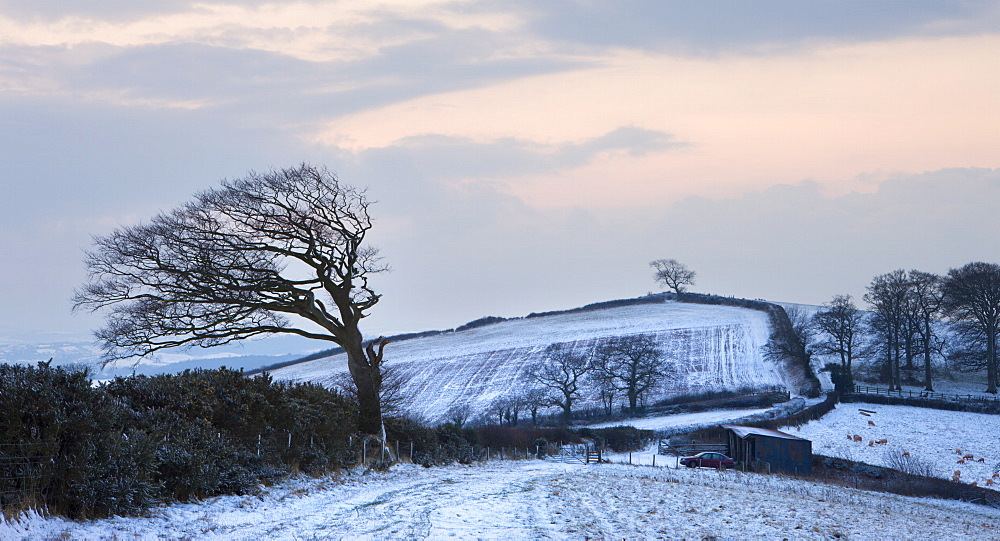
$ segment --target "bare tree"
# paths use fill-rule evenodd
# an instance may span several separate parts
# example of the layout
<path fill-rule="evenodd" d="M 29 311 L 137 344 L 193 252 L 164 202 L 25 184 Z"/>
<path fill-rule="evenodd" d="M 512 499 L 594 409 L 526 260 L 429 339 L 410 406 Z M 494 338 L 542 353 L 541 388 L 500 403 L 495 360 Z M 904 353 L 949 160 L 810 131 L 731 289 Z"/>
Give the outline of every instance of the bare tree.
<path fill-rule="evenodd" d="M 908 304 L 911 300 L 909 276 L 902 269 L 874 277 L 864 298 L 873 308 L 875 315 L 872 327 L 881 337 L 885 360 L 881 376 L 888 381 L 890 390 L 901 388 L 900 363 L 904 348 L 907 325 Z"/>
<path fill-rule="evenodd" d="M 695 271 L 688 269 L 688 267 L 674 259 L 661 259 L 650 262 L 650 266 L 655 270 L 654 278 L 664 286 L 674 291 L 678 297 L 686 290 L 688 285 L 694 285 L 696 276 Z"/>
<path fill-rule="evenodd" d="M 614 387 L 624 393 L 629 402 L 630 413 L 637 413 L 639 398 L 671 375 L 666 371 L 668 367 L 661 350 L 652 336 L 646 335 L 632 335 L 613 338 L 600 346 L 595 357 L 595 369 L 602 374 L 605 381 L 614 382 Z"/>
<path fill-rule="evenodd" d="M 991 263 L 973 262 L 958 268 L 950 269 L 942 287 L 944 295 L 943 307 L 946 314 L 956 321 L 972 327 L 976 332 L 966 333 L 966 337 L 979 336 L 985 343 L 985 362 L 987 370 L 987 392 L 996 394 L 998 385 L 997 335 L 1000 330 L 1000 265 Z"/>
<path fill-rule="evenodd" d="M 446 422 L 452 424 L 457 428 L 461 429 L 467 424 L 472 417 L 473 411 L 471 407 L 467 404 L 459 404 L 451 407 L 446 413 Z"/>
<path fill-rule="evenodd" d="M 911 291 L 911 299 L 910 306 L 915 322 L 914 329 L 920 341 L 920 346 L 924 359 L 924 376 L 925 390 L 933 392 L 931 362 L 932 354 L 937 348 L 939 339 L 935 330 L 935 325 L 937 318 L 941 311 L 944 299 L 942 288 L 942 277 L 935 274 L 914 270 L 909 272 Z"/>
<path fill-rule="evenodd" d="M 610 416 L 613 412 L 614 401 L 618 395 L 618 390 L 615 379 L 608 370 L 603 369 L 603 363 L 601 358 L 595 358 L 594 363 L 594 369 L 591 373 L 588 378 L 591 385 L 598 393 L 598 397 L 606 414 Z"/>
<path fill-rule="evenodd" d="M 537 388 L 532 388 L 525 392 L 522 396 L 524 409 L 531 414 L 532 427 L 538 425 L 538 415 L 539 409 L 547 404 L 546 392 L 544 390 Z"/>
<path fill-rule="evenodd" d="M 572 405 L 580 396 L 583 377 L 591 370 L 591 361 L 587 355 L 575 353 L 568 347 L 561 344 L 554 344 L 547 347 L 545 351 L 545 358 L 535 363 L 529 370 L 528 375 L 533 382 L 546 389 L 546 397 L 549 404 L 562 408 L 563 420 L 568 423 L 572 417 Z"/>
<path fill-rule="evenodd" d="M 864 318 L 863 312 L 856 307 L 850 295 L 835 295 L 830 303 L 812 317 L 812 323 L 826 338 L 816 343 L 816 353 L 838 356 L 847 376 L 853 380 L 853 364 L 861 338 Z"/>
<path fill-rule="evenodd" d="M 767 342 L 763 347 L 763 351 L 766 358 L 780 365 L 795 367 L 801 367 L 803 379 L 807 382 L 815 380 L 812 374 L 811 363 L 815 345 L 816 333 L 809 316 L 803 311 L 795 307 L 791 307 L 778 312 L 785 317 L 778 317 Z M 809 396 L 819 396 L 819 389 L 814 382 L 806 387 L 805 394 Z"/>
<path fill-rule="evenodd" d="M 305 164 L 294 168 L 247 175 L 196 195 L 191 201 L 140 225 L 120 227 L 108 236 L 94 238 L 94 247 L 85 257 L 89 280 L 74 295 L 75 309 L 106 310 L 106 325 L 95 333 L 102 345 L 105 362 L 140 356 L 179 346 L 210 347 L 258 335 L 283 333 L 332 342 L 344 348 L 358 395 L 360 431 L 372 434 L 381 432 L 380 387 L 384 339 L 364 343 L 358 323 L 381 298 L 369 285 L 369 275 L 385 270 L 375 249 L 366 244 L 366 235 L 373 226 L 365 193 L 342 183 L 325 169 Z"/>

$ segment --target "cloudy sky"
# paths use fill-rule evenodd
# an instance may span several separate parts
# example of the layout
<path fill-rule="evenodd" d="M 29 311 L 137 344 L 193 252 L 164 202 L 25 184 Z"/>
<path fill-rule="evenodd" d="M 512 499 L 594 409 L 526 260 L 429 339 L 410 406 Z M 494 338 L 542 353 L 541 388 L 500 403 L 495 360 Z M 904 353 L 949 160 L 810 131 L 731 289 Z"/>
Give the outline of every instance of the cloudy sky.
<path fill-rule="evenodd" d="M 1000 3 L 993 1 L 848 0 L 782 1 L 313 1 L 294 2 L 147 0 L 0 0 L 0 327 L 7 337 L 44 332 L 88 333 L 100 318 L 70 313 L 69 297 L 85 276 L 80 257 L 93 237 L 170 208 L 222 179 L 305 161 L 326 165 L 348 183 L 366 187 L 377 203 L 374 240 L 393 269 L 375 284 L 386 295 L 368 322 L 367 332 L 397 332 L 451 327 L 484 315 L 514 316 L 657 291 L 648 262 L 676 257 L 699 272 L 695 291 L 818 304 L 839 293 L 861 294 L 873 275 L 900 268 L 942 272 L 972 260 L 1000 261 Z"/>

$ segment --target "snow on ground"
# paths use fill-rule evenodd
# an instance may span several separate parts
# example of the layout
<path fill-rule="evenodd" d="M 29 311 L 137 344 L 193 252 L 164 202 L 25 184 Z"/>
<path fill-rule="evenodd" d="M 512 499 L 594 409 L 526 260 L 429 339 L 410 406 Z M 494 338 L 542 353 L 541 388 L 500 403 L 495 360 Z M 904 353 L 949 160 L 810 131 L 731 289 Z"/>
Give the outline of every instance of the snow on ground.
<path fill-rule="evenodd" d="M 934 476 L 950 479 L 955 471 L 960 471 L 960 481 L 986 486 L 986 481 L 1000 471 L 1000 416 L 985 414 L 945 411 L 925 408 L 857 403 L 842 403 L 819 420 L 809 422 L 798 430 L 790 429 L 790 433 L 813 441 L 812 448 L 814 453 L 884 466 L 893 467 L 891 463 L 905 452 L 911 453 L 908 458 L 927 465 Z M 862 442 L 848 441 L 847 434 L 861 436 Z M 888 443 L 869 446 L 867 442 L 887 439 Z M 876 412 L 866 417 L 860 410 Z M 973 459 L 961 459 L 966 454 L 974 455 Z M 1000 489 L 1000 483 L 987 488 Z"/>
<path fill-rule="evenodd" d="M 856 539 L 906 538 L 996 539 L 1000 510 L 965 503 L 872 493 L 774 475 L 617 465 L 576 465 L 532 460 L 425 469 L 417 466 L 399 466 L 384 474 L 351 474 L 340 477 L 293 480 L 264 490 L 263 495 L 218 497 L 199 504 L 181 504 L 156 509 L 147 517 L 77 522 L 33 516 L 16 523 L 0 523 L 0 539 L 66 538 L 71 539 L 215 539 L 416 538 L 507 539 L 530 538 L 571 539 L 594 538 L 769 538 L 824 539 L 846 537 Z"/>
<path fill-rule="evenodd" d="M 789 387 L 779 366 L 762 358 L 761 348 L 768 338 L 769 325 L 766 313 L 742 308 L 665 302 L 512 320 L 461 331 L 391 343 L 386 349 L 386 365 L 397 365 L 408 380 L 405 389 L 412 397 L 412 413 L 433 421 L 442 420 L 450 408 L 467 404 L 474 413 L 485 413 L 493 400 L 523 392 L 528 384 L 526 373 L 530 365 L 541 359 L 546 347 L 554 343 L 564 344 L 580 352 L 590 351 L 601 341 L 613 337 L 637 334 L 652 334 L 669 360 L 677 362 L 672 371 L 678 380 L 661 393 L 757 387 Z M 270 372 L 277 379 L 332 384 L 346 369 L 346 357 L 341 355 L 286 367 Z M 591 396 L 579 402 L 578 407 L 598 406 Z M 661 395 L 647 397 L 655 402 Z"/>
<path fill-rule="evenodd" d="M 739 419 L 768 412 L 772 408 L 762 408 L 758 409 L 718 410 L 711 411 L 641 418 L 627 419 L 619 421 L 588 425 L 589 428 L 605 428 L 619 426 L 631 426 L 639 429 L 656 431 L 671 428 L 695 428 L 708 425 L 732 422 Z"/>

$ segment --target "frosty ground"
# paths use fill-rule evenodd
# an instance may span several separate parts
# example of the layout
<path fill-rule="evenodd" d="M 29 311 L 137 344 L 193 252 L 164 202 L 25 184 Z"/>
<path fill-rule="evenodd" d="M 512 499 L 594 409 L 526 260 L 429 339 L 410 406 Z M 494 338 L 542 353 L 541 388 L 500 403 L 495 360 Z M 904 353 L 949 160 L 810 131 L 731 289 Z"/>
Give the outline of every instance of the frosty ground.
<path fill-rule="evenodd" d="M 33 517 L 0 526 L 0 538 L 139 539 L 170 538 L 210 539 L 417 538 L 541 538 L 564 539 L 601 538 L 846 538 L 933 538 L 996 539 L 1000 510 L 963 503 L 871 493 L 780 476 L 642 466 L 564 464 L 531 459 L 426 469 L 403 464 L 386 473 L 351 473 L 314 479 L 297 478 L 263 490 L 261 495 L 218 497 L 202 503 L 177 505 L 156 509 L 147 518 L 117 518 L 88 522 Z"/>
<path fill-rule="evenodd" d="M 795 435 L 812 440 L 814 453 L 889 467 L 893 467 L 893 459 L 907 452 L 912 459 L 928 466 L 932 475 L 950 479 L 956 471 L 962 472 L 959 477 L 965 483 L 975 482 L 984 487 L 993 474 L 1000 473 L 1000 415 L 946 411 L 915 407 L 867 404 L 863 403 L 842 403 L 819 420 L 811 422 L 798 429 L 783 429 Z M 862 442 L 848 441 L 847 434 L 862 436 Z M 888 440 L 885 444 L 868 445 L 869 441 Z M 1000 483 L 986 488 L 1000 489 Z M 973 459 L 962 459 L 967 455 L 973 455 Z"/>

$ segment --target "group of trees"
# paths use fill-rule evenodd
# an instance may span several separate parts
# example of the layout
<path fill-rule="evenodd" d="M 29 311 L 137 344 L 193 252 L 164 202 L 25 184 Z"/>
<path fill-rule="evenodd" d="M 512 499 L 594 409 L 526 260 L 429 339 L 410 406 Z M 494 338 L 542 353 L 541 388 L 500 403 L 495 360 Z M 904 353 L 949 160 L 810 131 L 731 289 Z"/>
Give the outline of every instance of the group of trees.
<path fill-rule="evenodd" d="M 921 369 L 925 390 L 933 391 L 932 363 L 935 358 L 946 358 L 959 368 L 986 369 L 986 392 L 996 393 L 998 384 L 997 335 L 1000 330 L 1000 264 L 974 262 L 950 270 L 943 276 L 915 270 L 896 270 L 873 278 L 863 299 L 871 308 L 866 312 L 858 308 L 849 295 L 838 295 L 810 320 L 811 325 L 804 335 L 816 353 L 834 356 L 837 361 L 830 369 L 843 382 L 853 381 L 856 360 L 863 358 L 875 363 L 878 381 L 887 383 L 891 389 L 901 388 L 904 373 Z"/>
<path fill-rule="evenodd" d="M 639 410 L 641 399 L 657 386 L 670 379 L 672 373 L 667 360 L 653 337 L 649 335 L 631 335 L 611 338 L 589 349 L 581 350 L 567 344 L 553 344 L 546 349 L 544 358 L 531 366 L 528 372 L 530 379 L 537 387 L 529 404 L 559 407 L 566 422 L 571 418 L 574 404 L 588 395 L 597 395 L 608 414 L 612 413 L 616 399 L 623 398 L 627 400 L 629 412 L 634 413 Z"/>
<path fill-rule="evenodd" d="M 321 167 L 304 164 L 296 167 L 248 175 L 197 194 L 191 201 L 140 224 L 121 227 L 97 239 L 85 258 L 89 278 L 74 296 L 74 309 L 106 312 L 105 326 L 95 333 L 102 345 L 106 362 L 149 355 L 171 347 L 210 347 L 259 335 L 283 333 L 336 343 L 345 350 L 351 379 L 338 385 L 357 403 L 359 431 L 384 436 L 383 413 L 404 398 L 381 366 L 387 339 L 364 340 L 358 324 L 381 299 L 369 282 L 371 275 L 387 270 L 375 249 L 366 243 L 372 224 L 367 196 L 360 190 L 340 183 L 334 174 Z M 548 360 L 531 371 L 533 380 L 549 393 L 529 399 L 534 416 L 541 404 L 558 405 L 568 416 L 584 382 L 595 387 L 609 409 L 620 393 L 634 412 L 640 397 L 663 378 L 662 356 L 649 337 L 630 337 L 610 342 L 585 355 L 555 347 L 547 352 Z M 656 279 L 679 295 L 694 281 L 695 273 L 676 260 L 653 260 Z M 509 404 L 497 406 L 501 417 L 520 414 Z"/>

